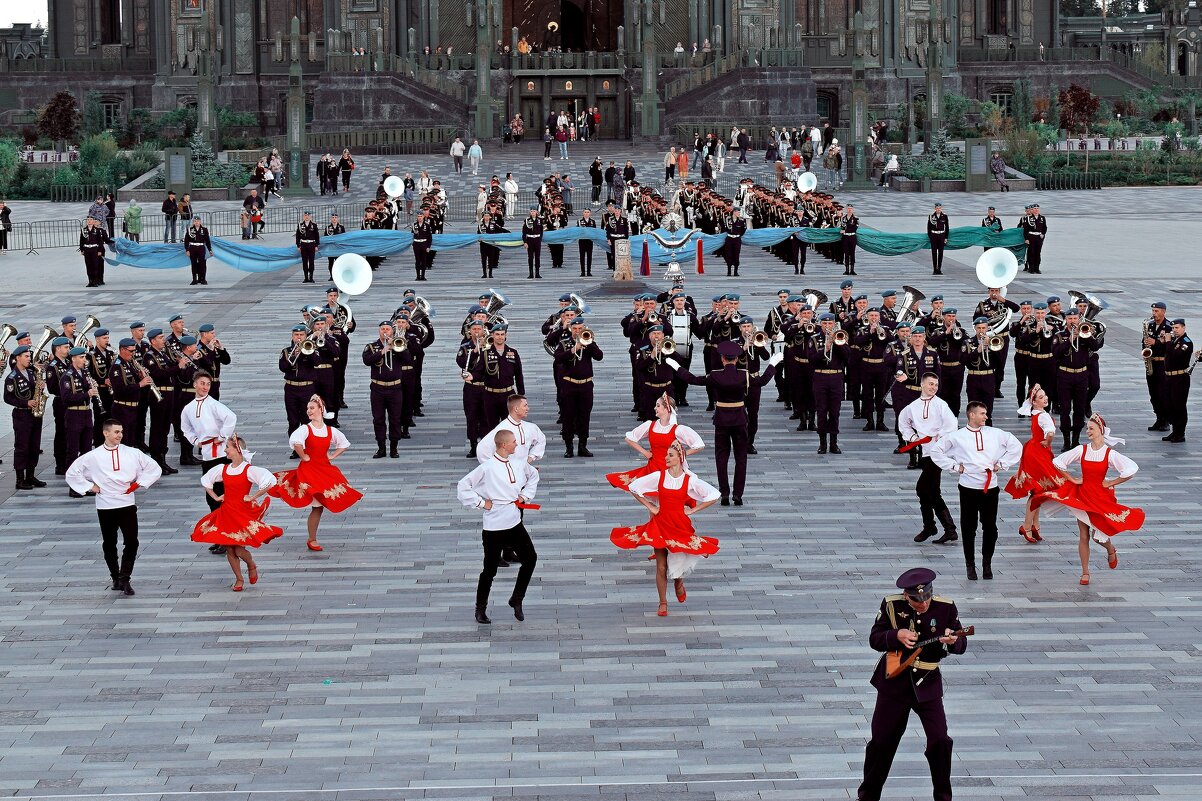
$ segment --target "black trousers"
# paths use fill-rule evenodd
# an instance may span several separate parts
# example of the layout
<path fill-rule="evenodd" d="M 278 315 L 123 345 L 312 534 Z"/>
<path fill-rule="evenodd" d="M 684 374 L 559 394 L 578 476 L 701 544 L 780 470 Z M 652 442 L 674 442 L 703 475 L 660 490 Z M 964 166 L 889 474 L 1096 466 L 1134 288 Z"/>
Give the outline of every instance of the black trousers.
<path fill-rule="evenodd" d="M 86 410 L 77 410 L 69 409 L 65 410 L 64 421 L 66 430 L 64 455 L 66 464 L 70 466 L 81 454 L 86 453 L 91 449 L 93 426 L 93 415 L 91 409 Z"/>
<path fill-rule="evenodd" d="M 960 502 L 960 528 L 966 564 L 975 566 L 975 538 L 979 522 L 982 532 L 982 558 L 984 567 L 990 567 L 998 537 L 997 521 L 998 505 L 1000 491 L 995 476 L 991 487 L 985 491 L 958 486 Z"/>
<path fill-rule="evenodd" d="M 315 392 L 316 384 L 305 386 L 295 386 L 286 384 L 284 388 L 284 402 L 289 436 L 307 419 L 306 410 L 308 401 Z"/>
<path fill-rule="evenodd" d="M 1021 405 L 1026 399 L 1030 384 L 1034 383 L 1031 377 L 1030 367 L 1031 357 L 1016 352 L 1014 360 L 1014 368 L 1016 387 L 1016 402 Z"/>
<path fill-rule="evenodd" d="M 350 184 L 351 174 L 352 174 L 350 170 L 342 170 L 341 173 L 342 185 L 345 190 L 349 190 Z"/>
<path fill-rule="evenodd" d="M 795 356 L 790 363 L 786 374 L 794 413 L 800 415 L 804 415 L 814 410 L 814 397 L 812 385 L 812 370 L 809 365 L 808 360 L 804 362 L 798 361 Z"/>
<path fill-rule="evenodd" d="M 190 260 L 193 281 L 206 281 L 207 271 L 206 253 L 203 247 L 186 249 Z"/>
<path fill-rule="evenodd" d="M 1155 416 L 1156 422 L 1164 422 L 1166 418 L 1164 399 L 1164 362 L 1153 362 L 1152 372 L 1146 375 L 1146 381 L 1149 397 Z"/>
<path fill-rule="evenodd" d="M 420 400 L 420 395 L 416 369 L 402 371 L 402 383 L 401 426 L 406 428 L 415 426 L 414 414 L 418 409 L 418 404 Z"/>
<path fill-rule="evenodd" d="M 847 268 L 854 269 L 856 261 L 856 251 L 858 239 L 857 235 L 844 235 L 842 238 L 842 263 Z"/>
<path fill-rule="evenodd" d="M 1056 379 L 1059 371 L 1052 358 L 1032 358 L 1028 366 L 1028 377 L 1030 385 L 1038 383 L 1048 396 L 1049 400 L 1049 409 L 1058 409 L 1059 403 L 1057 393 Z"/>
<path fill-rule="evenodd" d="M 903 693 L 879 692 L 871 723 L 871 738 L 866 748 L 863 781 L 858 790 L 858 797 L 864 801 L 879 801 L 900 741 L 905 732 L 910 712 L 915 712 L 921 721 L 926 737 L 926 755 L 932 776 L 934 801 L 952 801 L 951 774 L 953 740 L 948 736 L 946 719 L 942 697 L 926 701 L 918 701 L 908 686 Z"/>
<path fill-rule="evenodd" d="M 942 521 L 948 514 L 948 508 L 941 494 L 941 481 L 942 471 L 929 457 L 922 455 L 919 461 L 921 472 L 916 484 L 915 490 L 920 502 L 920 511 L 923 523 L 923 532 L 930 533 L 936 532 L 936 516 Z"/>
<path fill-rule="evenodd" d="M 171 429 L 175 391 L 164 391 L 160 389 L 164 399 L 160 402 L 151 398 L 150 404 L 149 448 L 151 453 L 161 456 L 165 456 L 168 449 L 168 434 Z M 289 434 L 295 429 L 289 429 Z"/>
<path fill-rule="evenodd" d="M 966 395 L 969 402 L 977 401 L 986 405 L 988 418 L 992 420 L 992 413 L 995 397 L 995 378 L 994 374 L 980 375 L 973 375 L 971 370 L 966 379 Z"/>
<path fill-rule="evenodd" d="M 678 406 L 684 405 L 687 401 L 687 393 L 690 385 L 686 382 L 679 378 L 677 373 L 674 372 L 672 382 L 672 395 Z M 692 353 L 692 345 L 679 347 L 674 357 L 683 369 L 687 371 L 691 367 Z"/>
<path fill-rule="evenodd" d="M 85 270 L 89 284 L 98 284 L 103 282 L 104 276 L 104 253 L 102 249 L 89 249 L 84 251 Z"/>
<path fill-rule="evenodd" d="M 370 389 L 370 403 L 375 439 L 379 447 L 383 448 L 386 440 L 394 445 L 400 440 L 400 430 L 403 424 L 402 417 L 404 398 L 403 385 L 386 387 L 373 384 Z"/>
<path fill-rule="evenodd" d="M 591 201 L 595 204 L 599 202 L 601 193 L 601 184 L 592 184 Z"/>
<path fill-rule="evenodd" d="M 216 459 L 204 459 L 203 454 L 200 463 L 200 475 L 203 477 L 212 467 L 220 465 L 225 465 L 230 463 L 229 459 L 223 456 Z M 221 502 L 216 501 L 205 492 L 205 500 L 211 512 L 214 511 L 221 506 Z M 216 481 L 213 488 L 214 493 L 220 496 L 224 495 L 224 481 Z"/>
<path fill-rule="evenodd" d="M 591 276 L 592 262 L 592 254 L 593 250 L 591 241 L 587 242 L 583 239 L 579 245 L 579 255 L 581 276 Z"/>
<path fill-rule="evenodd" d="M 548 247 L 552 262 L 552 268 L 562 268 L 563 264 L 564 245 L 560 244 L 549 244 Z"/>
<path fill-rule="evenodd" d="M 110 573 L 110 577 L 114 579 L 122 578 L 127 579 L 131 576 L 139 547 L 137 507 L 133 505 L 114 509 L 96 509 L 102 536 L 102 552 Z M 117 547 L 118 532 L 122 535 L 123 547 L 120 562 L 118 562 Z"/>
<path fill-rule="evenodd" d="M 946 246 L 946 239 L 938 239 L 930 238 L 931 255 L 933 270 L 941 273 L 945 246 Z"/>
<path fill-rule="evenodd" d="M 1191 376 L 1187 375 L 1165 377 L 1163 394 L 1164 400 L 1165 421 L 1172 425 L 1172 435 L 1183 435 L 1188 421 L 1188 397 L 1190 388 Z"/>
<path fill-rule="evenodd" d="M 844 394 L 843 376 L 826 374 L 815 372 L 812 378 L 812 384 L 815 409 L 817 413 L 816 424 L 819 434 L 839 434 L 839 417 Z"/>
<path fill-rule="evenodd" d="M 493 581 L 496 575 L 503 551 L 511 550 L 519 556 L 520 565 L 511 599 L 519 601 L 523 600 L 537 561 L 537 554 L 530 537 L 522 522 L 509 529 L 497 531 L 482 530 L 482 540 L 484 556 L 483 567 L 479 577 L 476 598 L 476 606 L 482 608 L 487 605 Z"/>
<path fill-rule="evenodd" d="M 473 443 L 478 442 L 492 428 L 485 425 L 485 414 L 484 397 L 486 393 L 483 387 L 470 385 L 465 383 L 463 389 L 463 406 L 466 422 L 468 439 Z"/>
<path fill-rule="evenodd" d="M 1060 407 L 1060 428 L 1063 435 L 1077 439 L 1084 427 L 1088 388 L 1088 378 L 1085 371 L 1072 373 L 1058 368 L 1057 385 L 1057 396 Z"/>
<path fill-rule="evenodd" d="M 861 370 L 862 386 L 861 399 L 862 409 L 866 420 L 870 412 L 883 417 L 887 398 L 887 392 L 890 382 L 894 380 L 888 369 L 883 365 L 862 365 Z"/>
<path fill-rule="evenodd" d="M 301 245 L 299 249 L 301 256 L 302 267 L 305 278 L 313 280 L 315 267 L 315 256 L 317 249 L 315 246 Z"/>
<path fill-rule="evenodd" d="M 541 267 L 541 241 L 537 244 L 532 244 L 528 245 L 527 250 L 529 277 L 534 277 L 538 275 Z"/>
<path fill-rule="evenodd" d="M 745 399 L 745 408 L 748 420 L 747 426 L 748 442 L 749 446 L 753 447 L 758 429 L 758 420 L 762 396 L 762 387 L 753 384 L 748 387 Z"/>
<path fill-rule="evenodd" d="M 746 475 L 748 435 L 746 423 L 732 426 L 722 425 L 715 425 L 715 459 L 719 489 L 722 496 L 727 498 L 731 493 L 731 487 L 728 478 L 728 470 L 729 458 L 733 449 L 735 460 L 733 495 L 741 498 L 745 487 Z"/>
<path fill-rule="evenodd" d="M 665 386 L 653 386 L 645 381 L 639 381 L 639 387 L 638 414 L 641 421 L 655 420 L 655 406 L 660 397 L 666 392 L 671 394 L 672 388 L 671 381 Z"/>
<path fill-rule="evenodd" d="M 940 383 L 937 395 L 946 402 L 954 415 L 958 417 L 960 412 L 965 373 L 965 368 L 961 366 L 952 366 L 942 365 L 940 372 Z"/>
<path fill-rule="evenodd" d="M 1027 246 L 1026 263 L 1026 267 L 1028 271 L 1037 273 L 1040 272 L 1041 260 L 1041 254 L 1043 242 L 1043 237 L 1033 237 L 1024 239 Z"/>
<path fill-rule="evenodd" d="M 133 431 L 134 439 L 130 444 L 140 446 L 147 445 L 148 427 L 148 416 L 151 406 L 154 401 L 153 395 L 149 392 L 149 388 L 143 387 L 140 392 L 137 409 L 135 413 L 135 419 L 134 428 L 125 430 Z"/>
<path fill-rule="evenodd" d="M 485 434 L 492 429 L 503 419 L 508 415 L 508 409 L 507 403 L 509 397 L 517 393 L 512 386 L 506 392 L 495 392 L 485 386 L 484 397 L 484 430 L 480 433 Z"/>
<path fill-rule="evenodd" d="M 578 384 L 564 379 L 561 385 L 560 396 L 560 406 L 562 422 L 562 436 L 565 441 L 569 441 L 574 437 L 579 437 L 582 442 L 586 441 L 590 435 L 591 414 L 594 400 L 593 382 Z"/>
<path fill-rule="evenodd" d="M 35 469 L 38 463 L 42 429 L 42 418 L 35 417 L 29 408 L 22 409 L 14 407 L 12 411 L 12 421 L 14 437 L 14 445 L 13 466 L 15 470 Z"/>
<path fill-rule="evenodd" d="M 1010 350 L 1011 338 L 1007 335 L 1003 335 L 1003 348 L 996 353 L 991 355 L 991 362 L 995 380 L 995 394 L 1000 396 L 1001 388 L 1004 379 L 1007 361 Z"/>

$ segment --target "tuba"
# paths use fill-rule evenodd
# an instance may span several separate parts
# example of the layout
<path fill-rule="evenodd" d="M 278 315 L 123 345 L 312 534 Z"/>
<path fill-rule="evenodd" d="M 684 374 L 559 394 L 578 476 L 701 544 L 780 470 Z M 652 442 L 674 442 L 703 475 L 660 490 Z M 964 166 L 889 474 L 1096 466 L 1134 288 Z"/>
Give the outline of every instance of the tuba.
<path fill-rule="evenodd" d="M 346 330 L 353 322 L 353 312 L 347 304 L 348 297 L 364 294 L 372 283 L 372 273 L 370 265 L 365 258 L 358 254 L 348 253 L 336 258 L 332 269 L 333 281 L 339 292 L 334 311 L 334 326 Z"/>
<path fill-rule="evenodd" d="M 898 315 L 896 322 L 897 325 L 909 324 L 914 322 L 923 315 L 920 308 L 912 309 L 911 307 L 915 304 L 926 298 L 925 294 L 911 286 L 903 285 L 902 289 L 904 293 L 900 303 L 901 310 Z"/>
<path fill-rule="evenodd" d="M 415 310 L 411 317 L 413 322 L 416 323 L 423 318 L 428 321 L 434 317 L 436 313 L 432 306 L 427 300 L 420 296 L 415 296 L 414 300 L 415 304 Z"/>
<path fill-rule="evenodd" d="M 580 314 L 587 315 L 592 313 L 592 309 L 579 294 L 574 293 L 570 293 L 570 302 L 578 309 Z"/>
<path fill-rule="evenodd" d="M 0 362 L 7 362 L 8 351 L 4 346 L 12 337 L 16 335 L 17 329 L 11 324 L 5 323 L 0 325 Z"/>
<path fill-rule="evenodd" d="M 1018 269 L 1018 260 L 1012 252 L 1004 248 L 990 248 L 977 260 L 976 271 L 977 279 L 988 289 L 999 288 L 1004 299 L 1007 285 L 1017 277 Z M 991 336 L 1000 336 L 1002 332 L 1008 330 L 1013 316 L 1013 311 L 1004 307 L 990 317 L 988 331 Z"/>
<path fill-rule="evenodd" d="M 88 347 L 87 338 L 90 332 L 100 327 L 101 323 L 93 314 L 87 314 L 83 327 L 78 331 L 72 344 L 73 347 Z"/>
<path fill-rule="evenodd" d="M 1109 307 L 1110 305 L 1096 296 L 1090 295 L 1073 290 L 1069 290 L 1068 294 L 1074 307 L 1081 302 L 1087 304 L 1087 308 L 1084 319 L 1092 321 L 1096 318 L 1101 311 Z"/>
<path fill-rule="evenodd" d="M 48 325 L 42 325 L 42 331 L 33 347 L 32 359 L 35 364 L 41 364 L 49 362 L 52 356 L 48 349 L 49 343 L 58 336 L 54 328 Z"/>
<path fill-rule="evenodd" d="M 815 289 L 804 289 L 802 295 L 805 301 L 817 315 L 819 306 L 826 304 L 828 301 L 828 297 L 820 291 Z"/>
<path fill-rule="evenodd" d="M 510 301 L 501 293 L 489 287 L 490 296 L 487 304 L 483 310 L 488 316 L 488 327 L 490 328 L 496 324 L 507 324 L 507 319 L 499 313 L 502 309 L 510 304 Z"/>

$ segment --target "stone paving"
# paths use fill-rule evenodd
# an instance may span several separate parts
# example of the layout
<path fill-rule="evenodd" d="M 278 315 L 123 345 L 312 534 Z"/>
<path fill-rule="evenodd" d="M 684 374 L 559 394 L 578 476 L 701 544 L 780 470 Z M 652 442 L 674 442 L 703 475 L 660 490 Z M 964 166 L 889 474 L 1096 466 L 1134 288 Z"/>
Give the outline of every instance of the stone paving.
<path fill-rule="evenodd" d="M 1004 499 L 996 581 L 966 582 L 959 550 L 911 543 L 918 521 L 912 481 L 888 434 L 863 434 L 844 407 L 844 456 L 815 456 L 816 436 L 794 432 L 782 407 L 766 401 L 743 509 L 714 507 L 698 517 L 699 531 L 720 537 L 723 549 L 688 579 L 689 600 L 658 619 L 649 563 L 608 543 L 610 527 L 642 521 L 642 508 L 606 484 L 601 474 L 638 463 L 621 438 L 631 426 L 626 358 L 617 322 L 629 304 L 601 278 L 578 281 L 573 264 L 526 283 L 518 254 L 505 254 L 495 286 L 510 296 L 511 340 L 524 356 L 534 418 L 552 440 L 542 467 L 541 510 L 526 517 L 541 556 L 521 624 L 504 614 L 512 569 L 501 571 L 487 629 L 471 622 L 472 595 L 480 559 L 479 516 L 457 505 L 453 484 L 466 470 L 458 373 L 452 362 L 458 322 L 479 288 L 474 251 L 443 253 L 421 292 L 437 308 L 438 339 L 426 363 L 427 411 L 397 460 L 372 461 L 365 367 L 350 367 L 343 470 L 367 498 L 347 513 L 324 520 L 320 555 L 305 551 L 303 515 L 277 503 L 268 514 L 287 534 L 260 550 L 261 582 L 233 595 L 227 564 L 187 539 L 204 506 L 196 469 L 163 480 L 140 497 L 143 544 L 134 598 L 116 598 L 107 590 L 92 504 L 68 498 L 47 454 L 40 472 L 52 487 L 11 497 L 11 436 L 2 431 L 0 479 L 0 791 L 7 795 L 115 799 L 493 799 L 768 800 L 854 798 L 874 695 L 867 682 L 875 657 L 865 642 L 878 602 L 901 570 L 924 563 L 941 573 L 937 586 L 980 632 L 945 670 L 957 797 L 980 799 L 1194 799 L 1202 764 L 1195 490 L 1202 462 L 1195 440 L 1173 447 L 1151 434 L 1137 338 L 1149 299 L 1160 298 L 1194 322 L 1200 313 L 1193 262 L 1165 255 L 1197 251 L 1197 231 L 1181 217 L 1202 207 L 1195 189 L 1041 194 L 1055 208 L 1044 276 L 1016 280 L 1009 296 L 1022 299 L 1083 287 L 1111 301 L 1097 405 L 1143 470 L 1119 494 L 1149 512 L 1145 530 L 1120 537 L 1118 571 L 1095 558 L 1092 586 L 1077 586 L 1076 529 L 1065 516 L 1045 521 L 1045 544 L 1029 547 L 1017 536 L 1021 505 Z M 191 328 L 211 320 L 234 355 L 224 393 L 262 467 L 287 468 L 281 389 L 273 360 L 299 307 L 321 293 L 299 283 L 299 270 L 252 276 L 214 265 L 209 288 L 181 288 L 178 272 L 115 270 L 105 290 L 83 290 L 76 253 L 60 248 L 37 258 L 0 258 L 1 319 L 28 324 L 91 311 L 115 329 L 134 317 L 155 323 L 182 309 Z M 563 460 L 556 436 L 549 362 L 534 333 L 562 291 L 587 291 L 600 347 L 592 460 Z M 948 255 L 949 275 L 935 284 L 925 258 L 861 257 L 859 287 L 871 293 L 909 283 L 965 309 L 984 294 L 971 275 L 977 251 Z M 747 253 L 745 279 L 726 280 L 716 262 L 687 285 L 698 298 L 736 287 L 759 319 L 779 286 L 836 291 L 839 270 L 811 258 L 811 276 L 796 279 L 768 255 Z M 373 321 L 394 308 L 411 275 L 408 255 L 386 262 L 369 293 L 351 304 L 366 327 L 353 341 L 356 355 Z M 930 798 L 920 727 L 913 723 L 897 757 L 887 799 Z M 863 204 L 904 230 L 915 230 L 927 199 L 873 194 Z M 1008 378 L 997 422 L 1025 439 Z M 1103 207 L 1122 208 L 1139 238 L 1088 217 Z M 682 417 L 712 443 L 708 416 L 695 404 Z M 965 216 L 988 198 L 948 195 Z M 692 465 L 703 478 L 714 479 L 708 449 Z"/>

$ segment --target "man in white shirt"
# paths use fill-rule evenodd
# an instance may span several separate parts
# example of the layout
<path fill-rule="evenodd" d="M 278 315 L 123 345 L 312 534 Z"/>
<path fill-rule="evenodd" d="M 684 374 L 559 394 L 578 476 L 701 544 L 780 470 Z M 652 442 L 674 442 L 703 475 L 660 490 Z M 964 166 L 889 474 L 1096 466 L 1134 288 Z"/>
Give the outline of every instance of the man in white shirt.
<path fill-rule="evenodd" d="M 524 395 L 511 395 L 507 401 L 507 417 L 501 420 L 479 443 L 476 450 L 477 459 L 483 464 L 492 458 L 495 452 L 495 435 L 502 431 L 509 431 L 515 435 L 515 450 L 512 458 L 517 461 L 532 464 L 544 457 L 546 442 L 545 436 L 539 427 L 526 421 L 529 413 L 529 403 Z M 503 552 L 498 567 L 508 567 L 513 561 L 520 561 L 520 557 L 512 548 L 506 547 Z"/>
<path fill-rule="evenodd" d="M 511 219 L 515 217 L 519 191 L 519 185 L 513 177 L 511 173 L 507 173 L 504 181 L 502 185 L 502 189 L 505 195 L 505 202 L 506 204 L 505 215 L 507 219 Z"/>
<path fill-rule="evenodd" d="M 102 540 L 102 551 L 112 579 L 112 589 L 130 596 L 135 595 L 130 579 L 138 551 L 138 521 L 134 490 L 152 486 L 162 475 L 161 469 L 155 461 L 141 451 L 122 445 L 123 426 L 109 419 L 102 425 L 103 445 L 75 459 L 66 472 L 66 482 L 77 493 L 94 493 Z M 118 532 L 122 535 L 123 549 L 119 563 L 116 544 Z"/>
<path fill-rule="evenodd" d="M 968 425 L 944 437 L 927 449 L 928 456 L 940 469 L 959 473 L 960 523 L 968 580 L 977 580 L 974 545 L 978 521 L 982 530 L 982 572 L 985 580 L 993 579 L 991 562 L 998 537 L 997 522 L 998 499 L 1000 494 L 998 475 L 1018 462 L 1023 451 L 1020 442 L 1009 432 L 986 425 L 989 412 L 987 404 L 973 400 L 967 407 Z"/>
<path fill-rule="evenodd" d="M 229 463 L 224 454 L 225 442 L 235 432 L 237 417 L 229 408 L 211 396 L 212 378 L 208 373 L 198 372 L 192 381 L 196 396 L 181 411 L 181 431 L 194 450 L 199 451 L 201 472 L 203 477 L 214 466 Z M 211 512 L 220 506 L 206 491 L 205 498 Z M 209 547 L 209 551 L 215 554 L 225 554 L 224 546 L 215 544 Z M 224 491 L 222 482 L 217 482 L 215 489 L 216 495 L 222 495 Z"/>
<path fill-rule="evenodd" d="M 958 539 L 955 523 L 941 494 L 941 471 L 922 450 L 923 446 L 935 442 L 956 431 L 957 421 L 946 402 L 937 396 L 939 380 L 934 374 L 928 373 L 922 377 L 919 397 L 904 408 L 898 418 L 898 428 L 903 438 L 909 443 L 906 447 L 910 455 L 909 469 L 921 469 L 922 473 L 916 483 L 915 490 L 920 502 L 923 528 L 914 538 L 915 542 L 923 542 L 937 533 L 936 518 L 944 525 L 944 534 L 934 542 L 942 545 Z"/>
<path fill-rule="evenodd" d="M 539 478 L 538 471 L 527 462 L 515 458 L 516 438 L 512 431 L 502 429 L 490 438 L 494 447 L 493 455 L 458 482 L 457 497 L 465 507 L 483 510 L 482 538 L 484 561 L 478 584 L 475 609 L 475 620 L 482 624 L 492 623 L 486 611 L 490 590 L 501 560 L 502 551 L 507 548 L 517 552 L 521 565 L 509 603 L 518 622 L 524 620 L 522 602 L 537 560 L 537 554 L 522 521 L 522 510 L 517 504 L 526 504 L 534 498 Z"/>

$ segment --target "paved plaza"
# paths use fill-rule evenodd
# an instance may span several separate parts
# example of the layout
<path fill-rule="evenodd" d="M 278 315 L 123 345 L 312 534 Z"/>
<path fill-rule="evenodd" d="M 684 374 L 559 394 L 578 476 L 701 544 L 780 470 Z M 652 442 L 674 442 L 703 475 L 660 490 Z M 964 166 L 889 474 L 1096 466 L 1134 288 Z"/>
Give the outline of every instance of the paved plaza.
<path fill-rule="evenodd" d="M 48 424 L 40 474 L 51 487 L 13 497 L 8 414 L 0 431 L 0 793 L 28 797 L 318 801 L 546 799 L 733 801 L 855 798 L 875 693 L 867 683 L 876 658 L 866 639 L 880 601 L 903 569 L 926 564 L 978 634 L 944 669 L 958 799 L 1196 799 L 1202 771 L 1202 639 L 1196 547 L 1202 434 L 1192 427 L 1186 444 L 1170 446 L 1151 432 L 1138 332 L 1151 300 L 1161 299 L 1202 332 L 1197 262 L 1202 194 L 1194 188 L 943 196 L 952 224 L 975 224 L 991 202 L 1011 227 L 1027 201 L 1040 199 L 1050 228 L 1042 276 L 1019 275 L 1008 295 L 1017 300 L 1086 289 L 1111 302 L 1096 405 L 1143 470 L 1117 494 L 1148 512 L 1144 531 L 1119 536 L 1120 566 L 1112 572 L 1096 554 L 1091 587 L 1077 586 L 1076 525 L 1065 515 L 1045 520 L 1041 546 L 1020 539 L 1021 505 L 1003 496 L 994 582 L 967 582 L 960 549 L 911 542 L 919 526 L 914 480 L 889 433 L 863 433 L 845 403 L 841 456 L 816 456 L 817 435 L 799 432 L 767 391 L 743 509 L 714 506 L 697 516 L 698 531 L 721 539 L 721 550 L 688 578 L 688 600 L 658 619 L 651 564 L 610 544 L 610 528 L 644 521 L 646 512 L 602 477 L 639 463 L 622 438 L 631 427 L 626 343 L 617 325 L 640 281 L 615 291 L 601 268 L 579 280 L 572 247 L 565 268 L 526 282 L 522 253 L 504 252 L 494 286 L 512 298 L 510 342 L 523 354 L 533 419 L 549 435 L 537 511 L 526 518 L 540 556 L 522 624 L 503 606 L 516 569 L 502 569 L 493 593 L 491 628 L 471 621 L 480 561 L 480 516 L 456 503 L 454 483 L 476 463 L 466 458 L 458 371 L 452 360 L 464 311 L 481 290 L 476 249 L 440 254 L 420 292 L 436 309 L 437 340 L 425 362 L 426 413 L 396 459 L 374 460 L 366 376 L 357 354 L 413 278 L 410 254 L 386 260 L 369 292 L 351 304 L 363 326 L 352 340 L 344 429 L 353 446 L 339 463 L 365 500 L 322 524 L 323 553 L 305 551 L 303 513 L 275 502 L 267 519 L 287 532 L 257 552 L 261 581 L 235 595 L 227 562 L 188 540 L 205 507 L 197 467 L 165 479 L 139 496 L 143 546 L 130 599 L 108 591 L 92 500 L 72 500 L 53 472 Z M 105 288 L 87 291 L 78 253 L 58 249 L 0 256 L 0 320 L 28 327 L 90 312 L 118 333 L 136 318 L 155 325 L 182 311 L 190 329 L 212 321 L 233 355 L 222 390 L 260 467 L 289 468 L 278 356 L 301 304 L 321 300 L 321 287 L 301 286 L 299 269 L 248 275 L 211 262 L 209 287 L 187 287 L 187 272 L 110 268 Z M 562 459 L 549 361 L 536 330 L 566 290 L 586 294 L 601 349 L 590 459 Z M 685 284 L 697 299 L 737 288 L 748 311 L 761 323 L 778 288 L 837 290 L 840 269 L 813 256 L 804 278 L 765 253 L 744 248 L 744 278 L 727 280 L 716 256 Z M 871 294 L 910 283 L 968 314 L 984 293 L 973 275 L 977 249 L 948 253 L 943 279 L 931 278 L 927 253 L 891 258 L 860 254 L 858 288 Z M 919 232 L 932 197 L 867 193 L 853 197 L 865 226 Z M 931 798 L 920 726 L 913 719 L 885 791 L 890 800 Z M 1025 441 L 1009 370 L 995 422 Z M 64 218 L 75 209 L 16 202 L 13 221 Z M 523 147 L 523 171 L 532 177 L 561 164 Z M 696 402 L 681 415 L 712 445 L 710 418 Z M 386 161 L 401 173 L 431 159 L 364 157 L 372 176 Z M 690 461 L 702 479 L 714 480 L 711 446 Z M 596 152 L 622 161 L 626 148 L 607 143 Z M 656 153 L 635 148 L 646 170 L 655 170 Z M 489 153 L 485 170 L 503 172 L 499 153 Z M 586 163 L 575 161 L 573 179 L 587 185 Z M 954 480 L 943 489 L 955 512 Z M 664 287 L 658 267 L 648 286 Z"/>

